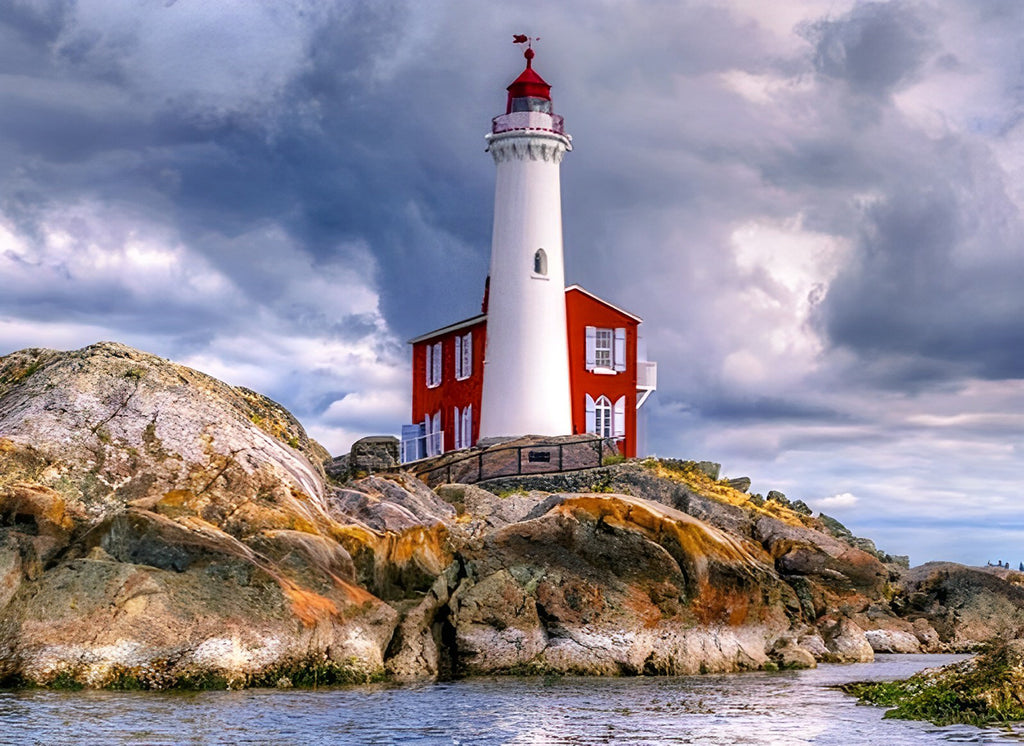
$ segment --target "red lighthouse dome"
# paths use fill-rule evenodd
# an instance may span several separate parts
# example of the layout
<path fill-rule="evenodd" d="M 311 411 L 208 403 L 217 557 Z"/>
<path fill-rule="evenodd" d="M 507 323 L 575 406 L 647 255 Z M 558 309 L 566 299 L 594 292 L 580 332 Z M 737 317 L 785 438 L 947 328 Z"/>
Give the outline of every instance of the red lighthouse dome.
<path fill-rule="evenodd" d="M 526 68 L 508 88 L 507 114 L 516 111 L 537 111 L 552 114 L 550 90 L 551 86 L 532 68 L 532 61 L 535 55 L 533 48 L 528 48 L 523 52 L 526 59 Z"/>

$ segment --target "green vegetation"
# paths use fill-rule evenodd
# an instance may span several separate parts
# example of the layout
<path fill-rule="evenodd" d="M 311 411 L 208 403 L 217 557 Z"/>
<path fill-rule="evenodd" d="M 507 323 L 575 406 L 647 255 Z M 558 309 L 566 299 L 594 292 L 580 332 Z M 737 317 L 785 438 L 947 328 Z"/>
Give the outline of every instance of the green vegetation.
<path fill-rule="evenodd" d="M 26 379 L 42 367 L 42 361 L 36 360 L 25 368 L 16 368 L 5 375 L 0 377 L 0 385 L 14 385 L 19 383 Z"/>
<path fill-rule="evenodd" d="M 860 682 L 840 686 L 843 691 L 858 697 L 862 702 L 893 708 L 884 714 L 886 718 L 926 720 L 938 725 L 964 723 L 977 726 L 1024 720 L 1024 643 L 1020 641 L 1001 641 L 993 644 L 977 658 L 944 667 L 921 672 L 903 681 L 889 682 Z"/>
<path fill-rule="evenodd" d="M 528 495 L 529 491 L 523 487 L 516 487 L 511 489 L 501 490 L 495 493 L 498 498 L 505 499 L 517 495 Z"/>
<path fill-rule="evenodd" d="M 206 670 L 174 674 L 169 669 L 170 661 L 158 661 L 143 667 L 114 666 L 100 685 L 102 689 L 122 691 L 171 690 L 197 691 L 273 687 L 292 687 L 309 688 L 378 682 L 384 680 L 383 671 L 367 672 L 354 657 L 340 662 L 312 655 L 302 659 L 272 667 L 259 673 L 230 678 L 221 673 Z M 0 688 L 43 688 L 55 690 L 76 691 L 86 688 L 81 670 L 69 668 L 60 671 L 45 683 L 27 681 L 19 677 L 0 680 Z"/>

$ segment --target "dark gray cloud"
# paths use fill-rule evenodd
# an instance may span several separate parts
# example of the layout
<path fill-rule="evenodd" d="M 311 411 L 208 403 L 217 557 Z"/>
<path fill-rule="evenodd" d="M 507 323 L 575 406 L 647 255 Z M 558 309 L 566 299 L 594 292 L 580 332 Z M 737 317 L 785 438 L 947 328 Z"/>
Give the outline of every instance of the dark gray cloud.
<path fill-rule="evenodd" d="M 818 72 L 832 79 L 845 81 L 853 92 L 873 97 L 884 96 L 917 78 L 933 46 L 932 34 L 927 24 L 927 15 L 932 12 L 921 4 L 897 1 L 893 2 L 858 3 L 847 13 L 835 19 L 829 18 L 808 22 L 801 27 L 801 32 L 814 46 L 814 64 Z"/>

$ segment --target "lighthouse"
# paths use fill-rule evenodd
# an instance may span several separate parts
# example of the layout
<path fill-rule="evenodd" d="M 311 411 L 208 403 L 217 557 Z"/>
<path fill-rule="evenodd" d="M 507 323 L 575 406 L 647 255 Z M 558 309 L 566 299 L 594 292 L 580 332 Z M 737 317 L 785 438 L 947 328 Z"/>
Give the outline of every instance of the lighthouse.
<path fill-rule="evenodd" d="M 560 164 L 566 152 L 572 149 L 571 137 L 565 133 L 562 118 L 553 112 L 549 86 L 533 68 L 534 50 L 525 49 L 526 68 L 509 87 L 505 114 L 494 118 L 487 148 L 496 166 L 496 178 L 487 317 L 487 329 L 479 435 L 485 437 L 531 434 L 560 435 L 572 432 L 560 188 Z"/>
<path fill-rule="evenodd" d="M 647 360 L 640 343 L 642 318 L 576 285 L 565 287 L 560 196 L 560 163 L 572 144 L 561 117 L 553 112 L 549 86 L 533 68 L 534 50 L 526 47 L 526 68 L 509 87 L 505 113 L 494 118 L 486 146 L 496 166 L 496 178 L 490 271 L 482 312 L 408 340 L 412 348 L 412 418 L 402 429 L 401 461 L 408 463 L 478 446 L 480 439 L 498 437 L 577 435 L 588 451 L 595 434 L 630 458 L 643 448 L 637 412 L 656 388 L 657 364 Z M 483 480 L 487 467 L 480 455 L 476 477 Z M 517 34 L 515 43 L 527 43 L 529 38 Z"/>

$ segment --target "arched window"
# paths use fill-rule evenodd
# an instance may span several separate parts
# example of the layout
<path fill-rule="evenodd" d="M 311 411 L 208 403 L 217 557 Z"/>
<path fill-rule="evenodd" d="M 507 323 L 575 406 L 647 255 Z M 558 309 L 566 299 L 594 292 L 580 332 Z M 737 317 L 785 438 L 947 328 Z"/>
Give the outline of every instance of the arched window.
<path fill-rule="evenodd" d="M 609 438 L 613 436 L 613 424 L 612 419 L 613 410 L 611 401 L 606 396 L 600 396 L 595 403 L 595 432 L 602 437 Z"/>
<path fill-rule="evenodd" d="M 536 250 L 534 257 L 534 273 L 538 275 L 547 275 L 548 271 L 548 266 L 546 253 L 543 248 Z"/>

